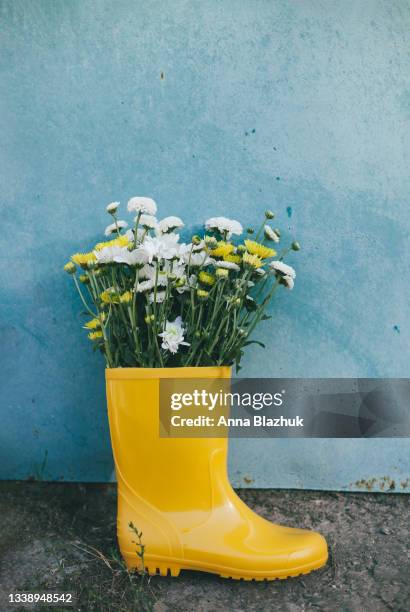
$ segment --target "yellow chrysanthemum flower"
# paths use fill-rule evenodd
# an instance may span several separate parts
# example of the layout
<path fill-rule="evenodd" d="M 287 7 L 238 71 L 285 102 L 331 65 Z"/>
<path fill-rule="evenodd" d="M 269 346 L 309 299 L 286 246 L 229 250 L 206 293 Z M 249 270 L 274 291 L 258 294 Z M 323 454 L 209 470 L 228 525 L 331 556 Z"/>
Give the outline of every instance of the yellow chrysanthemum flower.
<path fill-rule="evenodd" d="M 209 292 L 205 290 L 202 289 L 198 289 L 197 291 L 197 295 L 199 299 L 204 300 L 206 300 L 209 296 Z"/>
<path fill-rule="evenodd" d="M 216 248 L 212 249 L 210 252 L 211 255 L 217 257 L 225 257 L 231 253 L 234 249 L 234 245 L 230 243 L 228 243 L 224 241 L 220 241 L 219 243 L 218 241 Z"/>
<path fill-rule="evenodd" d="M 86 269 L 88 264 L 96 261 L 96 257 L 93 252 L 90 252 L 86 253 L 77 253 L 71 256 L 71 260 L 76 264 L 80 266 L 84 269 Z"/>
<path fill-rule="evenodd" d="M 76 268 L 73 262 L 69 261 L 71 262 L 69 262 L 65 264 L 63 269 L 69 274 L 73 274 L 76 272 Z"/>
<path fill-rule="evenodd" d="M 107 247 L 112 247 L 117 246 L 121 247 L 128 246 L 130 243 L 129 239 L 126 235 L 122 235 L 112 240 L 99 243 L 95 245 L 94 250 L 99 251 Z"/>
<path fill-rule="evenodd" d="M 215 284 L 215 277 L 211 274 L 204 271 L 199 272 L 199 281 L 203 283 L 204 284 L 209 285 L 211 286 Z"/>
<path fill-rule="evenodd" d="M 132 301 L 133 297 L 131 291 L 127 291 L 120 295 L 120 302 L 123 303 L 129 303 Z"/>
<path fill-rule="evenodd" d="M 93 331 L 95 332 L 91 332 L 88 334 L 88 338 L 92 341 L 95 341 L 104 337 L 102 331 Z"/>
<path fill-rule="evenodd" d="M 255 255 L 262 259 L 272 257 L 276 255 L 276 251 L 261 244 L 255 241 L 249 240 L 244 240 L 248 252 L 253 255 Z"/>
<path fill-rule="evenodd" d="M 114 291 L 115 290 L 111 288 L 104 291 L 100 294 L 100 297 L 103 303 L 108 304 L 112 303 L 113 304 L 118 304 L 120 300 L 119 295 Z"/>
<path fill-rule="evenodd" d="M 99 318 L 94 318 L 92 319 L 86 323 L 85 322 L 84 328 L 88 329 L 93 330 L 97 329 L 101 327 L 101 324 Z"/>
<path fill-rule="evenodd" d="M 262 259 L 258 256 L 247 252 L 243 254 L 243 263 L 249 267 L 256 269 L 261 267 L 263 263 Z"/>
<path fill-rule="evenodd" d="M 84 326 L 85 329 L 94 330 L 99 329 L 101 326 L 101 321 L 105 322 L 106 317 L 106 313 L 102 312 L 99 317 L 96 317 L 88 321 Z"/>
<path fill-rule="evenodd" d="M 224 261 L 227 261 L 233 263 L 240 264 L 242 260 L 240 256 L 235 254 L 229 254 L 223 257 Z"/>

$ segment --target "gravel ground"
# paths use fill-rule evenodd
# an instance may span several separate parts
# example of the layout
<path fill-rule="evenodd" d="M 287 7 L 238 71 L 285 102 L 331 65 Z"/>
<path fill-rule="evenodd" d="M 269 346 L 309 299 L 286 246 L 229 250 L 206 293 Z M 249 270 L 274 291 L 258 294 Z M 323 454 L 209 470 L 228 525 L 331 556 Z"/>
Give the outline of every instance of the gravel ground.
<path fill-rule="evenodd" d="M 2 482 L 0 486 L 0 515 L 2 520 L 0 540 L 0 612 L 23 609 L 7 604 L 7 594 L 16 591 L 74 591 L 76 596 L 74 609 L 118 612 L 151 610 L 158 612 L 266 611 L 297 612 L 304 610 L 375 612 L 386 610 L 406 611 L 410 610 L 410 497 L 401 494 L 343 493 L 329 493 L 305 491 L 243 490 L 238 493 L 258 513 L 271 520 L 292 526 L 301 526 L 318 530 L 327 537 L 331 553 L 327 567 L 302 577 L 280 581 L 257 583 L 232 581 L 197 572 L 183 572 L 177 579 L 156 577 L 147 580 L 128 574 L 118 554 L 115 536 L 116 494 L 114 485 L 96 485 Z M 34 610 L 69 609 L 36 605 Z"/>

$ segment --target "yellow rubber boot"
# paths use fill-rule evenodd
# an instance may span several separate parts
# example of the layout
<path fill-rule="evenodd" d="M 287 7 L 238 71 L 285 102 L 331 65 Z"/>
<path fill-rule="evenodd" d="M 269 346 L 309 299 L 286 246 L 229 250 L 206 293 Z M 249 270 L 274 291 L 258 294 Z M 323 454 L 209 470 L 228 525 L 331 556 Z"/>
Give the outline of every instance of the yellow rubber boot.
<path fill-rule="evenodd" d="M 178 576 L 181 569 L 186 569 L 210 572 L 226 577 L 249 580 L 284 578 L 306 573 L 325 565 L 328 556 L 326 541 L 319 533 L 279 526 L 262 518 L 248 508 L 232 489 L 227 476 L 227 438 L 159 438 L 159 378 L 188 378 L 213 379 L 230 377 L 230 367 L 198 367 L 192 368 L 123 368 L 106 370 L 107 393 L 110 427 L 118 484 L 118 537 L 121 552 L 129 568 L 140 567 L 140 560 L 136 553 L 135 536 L 129 528 L 130 521 L 142 532 L 142 541 L 145 546 L 145 569 L 151 574 Z"/>

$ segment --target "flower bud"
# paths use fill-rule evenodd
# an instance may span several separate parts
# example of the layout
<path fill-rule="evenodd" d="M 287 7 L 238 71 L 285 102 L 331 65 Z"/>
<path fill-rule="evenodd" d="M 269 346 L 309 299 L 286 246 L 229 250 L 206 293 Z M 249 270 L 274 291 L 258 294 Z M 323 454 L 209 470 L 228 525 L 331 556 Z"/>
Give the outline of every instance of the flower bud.
<path fill-rule="evenodd" d="M 246 232 L 251 235 L 252 234 L 254 234 L 254 229 L 250 227 L 246 229 Z"/>
<path fill-rule="evenodd" d="M 241 244 L 242 245 L 238 245 L 237 250 L 238 253 L 242 253 L 246 252 L 246 248 L 245 245 Z"/>
<path fill-rule="evenodd" d="M 294 241 L 291 246 L 292 250 L 297 251 L 299 251 L 301 248 L 299 243 L 300 242 Z"/>
<path fill-rule="evenodd" d="M 196 330 L 194 334 L 194 337 L 199 339 L 201 336 L 201 332 L 198 330 Z"/>
<path fill-rule="evenodd" d="M 74 263 L 73 262 L 69 262 L 65 264 L 63 269 L 69 274 L 75 274 L 76 270 L 76 267 Z"/>
<path fill-rule="evenodd" d="M 217 241 L 215 237 L 213 236 L 205 236 L 204 240 L 205 240 L 206 245 L 210 247 L 213 247 L 217 245 Z"/>
<path fill-rule="evenodd" d="M 106 206 L 106 212 L 112 215 L 115 215 L 119 206 L 120 202 L 112 202 Z"/>
<path fill-rule="evenodd" d="M 90 282 L 90 280 L 88 276 L 84 274 L 83 274 L 79 276 L 79 278 L 80 282 L 84 284 L 89 284 Z"/>
<path fill-rule="evenodd" d="M 253 311 L 257 309 L 257 304 L 254 299 L 250 296 L 246 296 L 245 301 L 245 306 L 248 311 Z"/>
<path fill-rule="evenodd" d="M 102 331 L 93 331 L 88 334 L 88 338 L 92 341 L 97 341 L 103 339 L 103 335 Z"/>
<path fill-rule="evenodd" d="M 152 323 L 155 319 L 155 317 L 152 313 L 151 315 L 146 315 L 144 319 L 144 320 L 147 325 L 153 324 Z"/>
<path fill-rule="evenodd" d="M 267 240 L 272 241 L 276 243 L 278 243 L 280 239 L 280 234 L 269 226 L 270 225 L 265 225 L 264 228 L 264 235 Z"/>
<path fill-rule="evenodd" d="M 271 210 L 266 210 L 265 213 L 265 217 L 268 219 L 272 219 L 276 216 L 275 215 Z"/>
<path fill-rule="evenodd" d="M 201 239 L 200 236 L 196 235 L 194 235 L 191 240 L 191 242 L 195 245 L 199 245 L 201 243 Z"/>
<path fill-rule="evenodd" d="M 217 268 L 215 273 L 217 278 L 224 279 L 228 277 L 229 275 L 229 270 L 227 269 L 221 268 Z"/>

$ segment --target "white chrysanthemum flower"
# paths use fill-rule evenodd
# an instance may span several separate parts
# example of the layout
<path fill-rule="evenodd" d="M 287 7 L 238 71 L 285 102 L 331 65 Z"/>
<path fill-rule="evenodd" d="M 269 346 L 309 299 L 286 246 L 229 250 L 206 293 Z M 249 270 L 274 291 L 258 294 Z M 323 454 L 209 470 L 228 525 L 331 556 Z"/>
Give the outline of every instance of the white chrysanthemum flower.
<path fill-rule="evenodd" d="M 140 227 L 137 231 L 137 243 L 141 243 L 145 237 L 146 235 L 146 230 Z M 135 234 L 133 229 L 128 229 L 123 235 L 127 237 L 130 243 L 133 243 Z"/>
<path fill-rule="evenodd" d="M 143 264 L 144 262 L 141 257 L 141 253 L 139 252 L 138 248 L 131 251 L 129 251 L 128 247 L 123 247 L 120 253 L 116 254 L 114 257 L 114 261 L 118 263 L 123 263 L 127 264 L 131 266 L 134 265 Z"/>
<path fill-rule="evenodd" d="M 163 271 L 170 275 L 174 276 L 178 279 L 183 278 L 185 275 L 186 268 L 184 263 L 180 262 L 166 260 L 164 264 Z"/>
<path fill-rule="evenodd" d="M 102 264 L 113 263 L 115 257 L 119 257 L 128 251 L 127 247 L 112 246 L 114 247 L 106 247 L 98 251 L 94 251 L 94 254 L 98 263 Z"/>
<path fill-rule="evenodd" d="M 151 215 L 155 215 L 157 211 L 157 207 L 155 202 L 153 199 L 146 197 L 133 197 L 128 201 L 127 208 L 128 212 L 145 213 Z"/>
<path fill-rule="evenodd" d="M 144 264 L 138 271 L 138 279 L 141 280 L 151 279 L 153 276 L 153 271 L 155 275 L 155 268 L 152 266 L 148 264 Z"/>
<path fill-rule="evenodd" d="M 224 217 L 214 217 L 216 218 L 211 218 L 206 221 L 205 226 L 206 230 L 214 230 L 216 229 L 222 234 L 226 233 L 228 239 L 233 235 L 242 235 L 243 231 L 242 225 L 238 221 L 229 219 Z"/>
<path fill-rule="evenodd" d="M 154 282 L 151 278 L 140 283 L 138 283 L 136 291 L 139 293 L 141 293 L 147 291 L 148 291 L 154 288 Z"/>
<path fill-rule="evenodd" d="M 277 260 L 274 260 L 269 263 L 270 268 L 274 270 L 276 275 L 278 272 L 282 275 L 291 277 L 292 279 L 296 278 L 296 274 L 295 269 L 281 261 Z"/>
<path fill-rule="evenodd" d="M 160 221 L 158 224 L 158 228 L 159 232 L 163 234 L 173 230 L 178 229 L 184 227 L 184 223 L 179 217 L 173 216 L 168 216 Z"/>
<path fill-rule="evenodd" d="M 176 288 L 177 292 L 180 294 L 185 293 L 183 292 L 189 291 L 193 288 L 196 288 L 197 284 L 197 276 L 194 274 L 192 274 L 187 281 L 183 285 Z"/>
<path fill-rule="evenodd" d="M 110 214 L 114 214 L 117 210 L 120 204 L 120 202 L 112 202 L 106 206 L 106 211 Z"/>
<path fill-rule="evenodd" d="M 153 216 L 148 214 L 142 214 L 140 217 L 139 221 L 139 225 L 149 229 L 156 229 L 158 225 L 158 221 L 157 221 L 156 217 Z M 137 220 L 137 216 L 134 220 L 135 223 Z"/>
<path fill-rule="evenodd" d="M 184 335 L 185 331 L 182 322 L 181 317 L 177 317 L 173 322 L 168 321 L 166 322 L 164 331 L 158 334 L 162 339 L 161 348 L 169 351 L 174 354 L 178 352 L 179 346 L 190 346 L 190 344 L 184 341 Z"/>
<path fill-rule="evenodd" d="M 201 240 L 198 244 L 188 243 L 182 243 L 178 245 L 178 253 L 179 257 L 185 261 L 187 261 L 187 256 L 192 253 L 197 252 L 202 252 L 206 246 L 204 240 Z"/>
<path fill-rule="evenodd" d="M 206 266 L 212 263 L 213 261 L 206 252 L 185 252 L 182 258 L 185 263 L 191 267 L 195 267 Z"/>
<path fill-rule="evenodd" d="M 262 268 L 258 268 L 254 270 L 254 274 L 262 277 L 266 275 L 266 271 Z"/>
<path fill-rule="evenodd" d="M 157 286 L 159 286 L 166 287 L 168 283 L 168 276 L 167 272 L 163 271 L 161 271 L 158 273 L 157 282 Z M 154 281 L 155 283 L 155 279 L 154 277 Z"/>
<path fill-rule="evenodd" d="M 233 262 L 226 261 L 220 260 L 222 261 L 213 261 L 213 263 L 216 267 L 231 270 L 238 271 L 241 269 L 240 268 L 237 264 Z"/>
<path fill-rule="evenodd" d="M 128 227 L 128 223 L 120 220 L 115 223 L 108 225 L 105 229 L 105 233 L 104 231 L 105 236 L 109 236 L 117 231 L 117 227 L 118 229 L 119 230 L 124 229 Z"/>
<path fill-rule="evenodd" d="M 145 278 L 152 281 L 152 286 L 155 286 L 155 281 L 157 282 L 157 286 L 161 286 L 164 287 L 168 285 L 169 279 L 169 275 L 171 274 L 178 278 L 183 277 L 185 268 L 184 266 L 176 264 L 173 267 L 169 261 L 165 261 L 164 268 L 157 273 L 156 266 L 150 265 L 145 265 L 140 269 L 139 274 L 139 278 Z"/>
<path fill-rule="evenodd" d="M 149 297 L 149 302 L 152 303 L 161 303 L 165 300 L 166 296 L 166 291 L 157 291 L 156 295 L 155 296 L 155 292 L 151 292 L 148 297 Z"/>
<path fill-rule="evenodd" d="M 164 234 L 164 235 L 152 237 L 153 236 L 147 236 L 142 244 L 138 248 L 141 255 L 141 263 L 152 263 L 154 258 L 161 259 L 171 259 L 177 256 L 179 235 L 177 234 Z"/>
<path fill-rule="evenodd" d="M 269 225 L 265 225 L 264 227 L 264 231 L 266 238 L 276 243 L 280 242 L 280 237 L 275 230 L 270 227 Z"/>
<path fill-rule="evenodd" d="M 290 290 L 292 290 L 294 286 L 294 277 L 293 277 L 289 275 L 286 275 L 282 277 L 282 281 L 285 283 L 286 287 Z"/>

